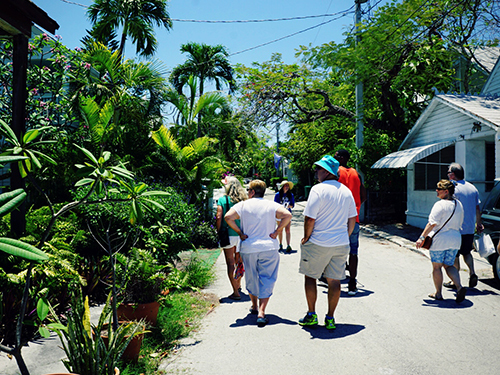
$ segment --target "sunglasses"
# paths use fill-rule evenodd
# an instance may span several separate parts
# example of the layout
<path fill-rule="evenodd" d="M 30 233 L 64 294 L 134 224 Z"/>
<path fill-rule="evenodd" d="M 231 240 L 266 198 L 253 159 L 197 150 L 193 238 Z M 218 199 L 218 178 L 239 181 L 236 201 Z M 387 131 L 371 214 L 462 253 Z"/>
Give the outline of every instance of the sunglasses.
<path fill-rule="evenodd" d="M 443 191 L 448 189 L 440 188 L 436 188 L 436 190 L 438 190 Z"/>

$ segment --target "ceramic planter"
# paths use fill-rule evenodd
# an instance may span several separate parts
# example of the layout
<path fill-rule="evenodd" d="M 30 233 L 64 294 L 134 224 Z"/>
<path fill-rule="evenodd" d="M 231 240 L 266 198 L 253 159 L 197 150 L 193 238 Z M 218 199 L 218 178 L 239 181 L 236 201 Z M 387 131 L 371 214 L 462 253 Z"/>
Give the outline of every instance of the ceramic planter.
<path fill-rule="evenodd" d="M 121 359 L 126 362 L 137 362 L 142 344 L 143 339 L 144 337 L 144 333 L 137 335 L 130 341 L 122 355 Z M 103 326 L 101 333 L 101 337 L 103 340 L 105 345 L 107 346 L 109 342 L 108 337 L 108 325 L 106 322 Z M 119 321 L 120 325 L 128 323 L 125 321 Z M 127 339 L 131 336 L 126 336 Z"/>
<path fill-rule="evenodd" d="M 117 308 L 118 320 L 139 321 L 143 319 L 154 327 L 156 325 L 157 317 L 159 310 L 160 304 L 155 301 L 153 302 L 144 304 L 140 304 L 130 303 L 126 304 L 122 303 Z"/>

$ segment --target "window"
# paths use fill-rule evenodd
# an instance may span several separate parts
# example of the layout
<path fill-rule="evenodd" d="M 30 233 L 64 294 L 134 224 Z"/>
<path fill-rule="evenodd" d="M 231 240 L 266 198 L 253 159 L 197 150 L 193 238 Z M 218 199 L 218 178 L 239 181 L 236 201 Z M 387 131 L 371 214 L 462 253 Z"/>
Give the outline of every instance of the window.
<path fill-rule="evenodd" d="M 495 144 L 492 142 L 486 142 L 485 146 L 486 146 L 485 169 L 485 179 L 487 182 L 485 186 L 485 192 L 489 192 L 493 189 L 495 176 Z"/>
<path fill-rule="evenodd" d="M 415 163 L 414 168 L 414 190 L 435 190 L 437 182 L 442 179 L 447 179 L 447 172 L 449 165 L 455 161 L 455 145 L 451 145 Z"/>

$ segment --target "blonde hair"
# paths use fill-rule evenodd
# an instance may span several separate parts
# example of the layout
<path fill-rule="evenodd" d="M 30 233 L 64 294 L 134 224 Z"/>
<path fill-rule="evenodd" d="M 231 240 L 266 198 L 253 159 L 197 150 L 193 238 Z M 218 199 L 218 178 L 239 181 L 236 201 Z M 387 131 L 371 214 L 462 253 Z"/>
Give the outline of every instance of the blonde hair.
<path fill-rule="evenodd" d="M 437 184 L 437 187 L 440 189 L 447 190 L 451 198 L 454 194 L 455 188 L 454 184 L 450 181 L 445 179 L 441 179 Z"/>
<path fill-rule="evenodd" d="M 226 193 L 230 198 L 232 204 L 235 204 L 241 201 L 248 199 L 248 195 L 246 191 L 242 186 L 239 180 L 235 177 L 229 177 L 227 178 L 226 179 L 226 183 L 225 187 Z"/>

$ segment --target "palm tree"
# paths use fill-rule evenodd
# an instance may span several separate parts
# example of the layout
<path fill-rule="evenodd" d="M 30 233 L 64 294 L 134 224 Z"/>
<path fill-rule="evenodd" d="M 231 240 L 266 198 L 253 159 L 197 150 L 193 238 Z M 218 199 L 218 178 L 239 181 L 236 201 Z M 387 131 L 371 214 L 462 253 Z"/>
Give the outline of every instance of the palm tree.
<path fill-rule="evenodd" d="M 200 79 L 199 90 L 199 96 L 203 94 L 205 81 L 211 81 L 215 82 L 217 90 L 221 90 L 223 82 L 229 86 L 230 91 L 235 90 L 235 83 L 233 77 L 233 70 L 228 60 L 229 55 L 224 46 L 220 45 L 213 46 L 191 42 L 186 44 L 181 45 L 181 53 L 186 53 L 189 55 L 187 61 L 173 69 L 171 76 L 171 81 L 178 92 L 182 92 L 184 86 L 191 75 Z"/>
<path fill-rule="evenodd" d="M 183 184 L 189 196 L 189 204 L 203 201 L 202 186 L 206 184 L 213 184 L 216 179 L 216 175 L 223 165 L 222 161 L 218 158 L 212 155 L 214 152 L 214 146 L 218 141 L 212 138 L 206 137 L 197 138 L 184 147 L 180 146 L 169 129 L 162 125 L 158 130 L 152 132 L 151 136 L 161 149 L 163 153 L 164 169 L 164 173 L 169 176 L 173 177 Z"/>
<path fill-rule="evenodd" d="M 110 36 L 116 36 L 117 29 L 122 28 L 119 50 L 120 55 L 123 56 L 126 38 L 130 37 L 136 46 L 136 53 L 146 57 L 152 56 L 156 50 L 158 44 L 155 37 L 154 26 L 162 26 L 169 30 L 172 26 L 172 22 L 166 9 L 167 5 L 167 0 L 94 0 L 94 2 L 88 9 L 87 14 L 93 25 L 91 33 L 99 42 L 111 44 Z"/>
<path fill-rule="evenodd" d="M 188 82 L 190 75 L 199 78 L 199 96 L 201 97 L 204 92 L 204 85 L 205 81 L 214 81 L 217 90 L 221 90 L 223 82 L 229 86 L 230 92 L 235 89 L 235 84 L 233 76 L 233 70 L 228 60 L 229 55 L 224 46 L 220 45 L 212 46 L 193 42 L 181 45 L 181 52 L 189 55 L 186 62 L 174 68 L 171 74 L 170 80 L 177 91 L 181 94 L 184 87 Z M 198 123 L 201 124 L 202 113 L 198 113 Z M 201 137 L 201 129 L 199 126 L 197 136 Z"/>
<path fill-rule="evenodd" d="M 203 131 L 203 124 L 201 121 L 201 113 L 208 116 L 225 118 L 231 112 L 228 98 L 219 91 L 208 92 L 204 93 L 198 98 L 196 98 L 197 84 L 198 80 L 194 77 L 190 76 L 187 81 L 187 85 L 190 91 L 190 95 L 188 96 L 173 90 L 166 93 L 164 99 L 175 107 L 177 113 L 173 130 L 183 144 L 190 142 L 196 137 L 201 137 L 203 132 L 206 136 L 208 128 Z"/>

